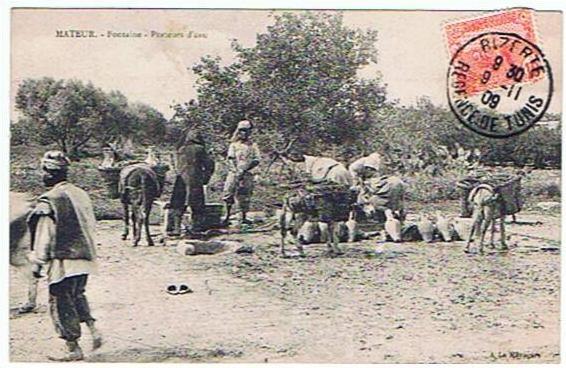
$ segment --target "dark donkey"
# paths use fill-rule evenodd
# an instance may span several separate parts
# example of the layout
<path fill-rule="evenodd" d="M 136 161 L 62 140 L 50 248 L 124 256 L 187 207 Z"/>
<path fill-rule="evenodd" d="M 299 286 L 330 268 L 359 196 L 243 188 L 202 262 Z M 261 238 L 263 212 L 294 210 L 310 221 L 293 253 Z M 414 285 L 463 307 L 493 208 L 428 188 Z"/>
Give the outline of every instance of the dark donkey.
<path fill-rule="evenodd" d="M 161 186 L 156 173 L 148 164 L 135 164 L 123 168 L 120 173 L 119 191 L 124 213 L 124 231 L 122 237 L 123 241 L 127 239 L 129 232 L 130 208 L 131 206 L 131 214 L 133 231 L 132 246 L 137 246 L 141 238 L 142 227 L 144 225 L 148 246 L 153 246 L 154 244 L 149 231 L 149 218 L 154 200 L 161 195 Z"/>

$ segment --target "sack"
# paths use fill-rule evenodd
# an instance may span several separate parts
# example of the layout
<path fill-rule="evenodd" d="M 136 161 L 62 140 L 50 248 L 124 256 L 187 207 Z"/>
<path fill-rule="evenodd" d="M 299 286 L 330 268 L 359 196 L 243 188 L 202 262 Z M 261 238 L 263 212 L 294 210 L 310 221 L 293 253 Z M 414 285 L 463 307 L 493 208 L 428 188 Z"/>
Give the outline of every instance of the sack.
<path fill-rule="evenodd" d="M 305 214 L 314 221 L 328 222 L 333 221 L 348 221 L 351 208 L 356 200 L 355 192 L 352 192 L 348 186 L 327 182 L 316 183 L 308 182 L 294 182 L 293 187 L 295 193 L 288 198 L 288 205 L 293 212 Z"/>
<path fill-rule="evenodd" d="M 503 206 L 503 211 L 505 215 L 513 215 L 521 211 L 523 205 L 523 201 L 521 193 L 521 187 L 520 178 L 515 179 L 517 180 L 512 180 L 501 186 L 497 187 L 496 192 L 498 192 L 501 197 L 502 202 Z"/>

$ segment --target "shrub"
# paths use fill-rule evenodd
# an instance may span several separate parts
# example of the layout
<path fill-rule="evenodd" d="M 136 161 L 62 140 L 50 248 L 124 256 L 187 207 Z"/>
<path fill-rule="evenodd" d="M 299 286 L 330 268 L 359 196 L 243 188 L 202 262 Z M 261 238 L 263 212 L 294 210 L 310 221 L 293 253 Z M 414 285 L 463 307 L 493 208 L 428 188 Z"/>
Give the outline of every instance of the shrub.
<path fill-rule="evenodd" d="M 523 180 L 522 185 L 524 195 L 528 198 L 533 198 L 551 200 L 559 200 L 561 196 L 560 174 L 560 170 L 535 170 Z"/>

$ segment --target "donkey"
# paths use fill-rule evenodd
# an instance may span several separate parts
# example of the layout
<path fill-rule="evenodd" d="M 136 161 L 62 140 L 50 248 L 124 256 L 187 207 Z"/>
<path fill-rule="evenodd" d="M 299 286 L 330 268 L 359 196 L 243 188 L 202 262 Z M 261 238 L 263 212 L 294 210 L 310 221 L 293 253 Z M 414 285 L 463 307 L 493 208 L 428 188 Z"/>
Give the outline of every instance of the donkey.
<path fill-rule="evenodd" d="M 137 246 L 141 238 L 142 225 L 145 229 L 148 246 L 153 246 L 154 244 L 149 231 L 149 218 L 154 200 L 159 197 L 162 189 L 156 173 L 146 164 L 136 164 L 125 167 L 121 170 L 120 175 L 119 189 L 120 197 L 123 207 L 124 231 L 121 239 L 126 240 L 129 234 L 130 205 L 133 231 L 132 246 Z"/>
<path fill-rule="evenodd" d="M 505 228 L 504 223 L 505 215 L 502 200 L 500 196 L 491 185 L 485 184 L 481 184 L 471 191 L 468 198 L 473 207 L 472 220 L 472 225 L 467 240 L 465 252 L 470 253 L 470 246 L 475 232 L 479 237 L 479 253 L 483 255 L 483 248 L 485 236 L 488 228 L 491 224 L 491 237 L 490 246 L 494 248 L 495 221 L 499 218 L 500 224 L 501 247 L 505 250 L 508 248 L 505 242 Z"/>
<path fill-rule="evenodd" d="M 351 187 L 353 183 L 353 179 L 347 168 L 341 163 L 331 158 L 294 153 L 290 152 L 291 147 L 295 143 L 296 139 L 289 142 L 283 150 L 275 152 L 273 159 L 268 168 L 278 159 L 282 160 L 285 164 L 301 169 L 312 182 L 329 182 L 347 187 Z M 280 224 L 281 238 L 281 253 L 285 256 L 285 241 L 289 224 L 290 217 L 295 224 L 293 233 L 297 236 L 300 230 L 307 221 L 311 220 L 308 215 L 303 212 L 301 200 L 297 198 L 297 193 L 293 193 L 284 200 L 283 208 L 278 215 Z M 318 228 L 326 241 L 330 252 L 336 255 L 344 254 L 339 244 L 339 231 L 343 222 L 349 221 L 347 227 L 349 231 L 348 239 L 354 239 L 356 226 L 355 219 L 351 216 L 348 218 L 328 218 L 318 223 Z M 302 244 L 297 238 L 295 243 L 300 254 L 304 255 Z"/>
<path fill-rule="evenodd" d="M 472 206 L 472 223 L 464 252 L 469 253 L 470 249 L 470 244 L 473 238 L 475 232 L 479 237 L 479 253 L 483 255 L 483 244 L 487 230 L 491 224 L 491 234 L 490 247 L 494 248 L 495 223 L 498 218 L 500 222 L 500 241 L 502 250 L 509 249 L 505 242 L 505 217 L 510 214 L 513 215 L 521 210 L 522 202 L 520 199 L 520 182 L 532 169 L 528 168 L 518 172 L 513 178 L 495 187 L 488 184 L 481 184 L 474 188 L 469 194 L 468 199 Z"/>

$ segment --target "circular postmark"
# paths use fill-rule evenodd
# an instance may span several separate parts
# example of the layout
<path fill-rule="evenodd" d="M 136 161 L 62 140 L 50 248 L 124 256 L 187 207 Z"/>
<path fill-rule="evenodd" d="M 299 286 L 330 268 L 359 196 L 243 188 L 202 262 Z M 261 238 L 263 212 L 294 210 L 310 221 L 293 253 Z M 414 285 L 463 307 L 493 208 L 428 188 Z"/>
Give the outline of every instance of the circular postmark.
<path fill-rule="evenodd" d="M 477 133 L 491 138 L 504 138 L 523 133 L 535 124 L 543 116 L 549 105 L 553 91 L 553 81 L 551 68 L 540 48 L 514 33 L 488 32 L 474 37 L 460 47 L 452 57 L 447 76 L 448 82 L 447 91 L 450 108 L 462 124 Z"/>

